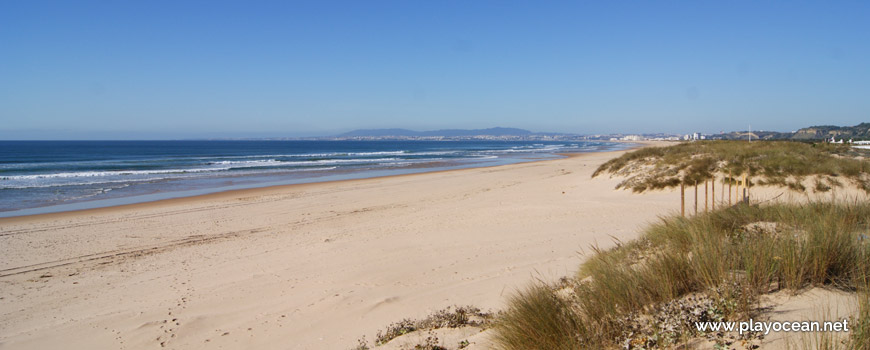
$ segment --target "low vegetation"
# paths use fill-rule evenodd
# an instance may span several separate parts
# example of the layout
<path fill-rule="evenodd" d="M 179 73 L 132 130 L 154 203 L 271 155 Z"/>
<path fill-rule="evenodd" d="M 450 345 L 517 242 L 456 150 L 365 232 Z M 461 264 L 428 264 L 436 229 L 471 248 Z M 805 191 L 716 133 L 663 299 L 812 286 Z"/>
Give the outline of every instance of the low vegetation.
<path fill-rule="evenodd" d="M 681 184 L 692 185 L 709 180 L 733 181 L 743 174 L 748 175 L 752 184 L 782 186 L 801 192 L 807 191 L 807 180 L 814 191 L 823 192 L 850 183 L 870 194 L 870 176 L 865 171 L 870 170 L 870 165 L 863 150 L 855 149 L 845 145 L 819 143 L 815 144 L 783 141 L 746 142 L 742 141 L 700 141 L 665 147 L 649 147 L 625 154 L 601 165 L 594 173 L 593 177 L 606 173 L 626 177 L 617 187 L 630 189 L 636 192 L 674 187 Z"/>
<path fill-rule="evenodd" d="M 422 343 L 415 345 L 414 350 L 444 350 L 437 337 L 432 331 L 436 329 L 447 328 L 475 327 L 484 328 L 489 326 L 493 318 L 491 313 L 481 311 L 478 307 L 468 306 L 454 306 L 440 310 L 423 319 L 418 320 L 406 319 L 391 324 L 382 331 L 378 331 L 374 341 L 374 346 L 384 345 L 394 339 L 413 332 L 430 332 Z M 370 349 L 368 342 L 363 338 L 358 341 L 358 346 L 353 350 L 363 350 Z M 463 348 L 466 344 L 457 344 L 459 348 Z"/>
<path fill-rule="evenodd" d="M 556 285 L 539 282 L 516 294 L 509 301 L 509 306 L 495 325 L 495 341 L 504 350 L 603 348 L 641 349 L 666 348 L 705 338 L 724 348 L 737 342 L 748 348 L 757 346 L 759 334 L 700 333 L 695 329 L 694 322 L 713 321 L 741 321 L 757 315 L 759 295 L 785 289 L 795 291 L 810 286 L 823 286 L 857 292 L 860 297 L 860 310 L 850 324 L 854 325 L 848 344 L 835 344 L 834 348 L 870 350 L 870 232 L 870 203 L 813 203 L 804 204 L 739 205 L 691 217 L 668 217 L 648 228 L 642 238 L 606 251 L 598 250 L 582 265 L 577 275 Z"/>

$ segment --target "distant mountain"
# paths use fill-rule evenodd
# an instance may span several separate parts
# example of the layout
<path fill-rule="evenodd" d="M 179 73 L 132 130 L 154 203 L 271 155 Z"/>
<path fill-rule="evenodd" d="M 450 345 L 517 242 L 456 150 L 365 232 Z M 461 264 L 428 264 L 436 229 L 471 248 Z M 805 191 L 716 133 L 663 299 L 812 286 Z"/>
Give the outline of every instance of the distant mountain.
<path fill-rule="evenodd" d="M 336 137 L 375 137 L 398 136 L 416 136 L 420 132 L 405 129 L 392 128 L 394 129 L 361 129 L 355 130 L 338 135 Z"/>
<path fill-rule="evenodd" d="M 495 127 L 497 128 L 477 129 L 448 129 L 429 131 L 416 131 L 405 129 L 360 129 L 341 134 L 336 136 L 341 138 L 354 137 L 434 137 L 440 136 L 451 137 L 488 136 L 528 136 L 534 134 L 530 131 L 522 129 Z"/>

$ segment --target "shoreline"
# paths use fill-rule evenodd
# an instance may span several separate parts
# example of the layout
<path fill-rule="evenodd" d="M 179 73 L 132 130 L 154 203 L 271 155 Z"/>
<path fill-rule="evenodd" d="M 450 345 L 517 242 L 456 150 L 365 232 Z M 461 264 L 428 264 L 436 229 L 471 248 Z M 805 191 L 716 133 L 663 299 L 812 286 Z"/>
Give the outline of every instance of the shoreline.
<path fill-rule="evenodd" d="M 434 174 L 446 172 L 456 172 L 465 170 L 493 168 L 520 164 L 550 161 L 556 159 L 547 159 L 507 164 L 463 168 L 426 171 L 416 173 L 388 175 L 368 177 L 287 184 L 226 190 L 188 196 L 184 196 L 100 207 L 34 214 L 28 214 L 16 216 L 0 217 L 0 223 L 13 222 L 17 219 L 27 220 L 33 218 L 47 218 L 62 217 L 66 214 L 73 215 L 95 215 L 110 211 L 127 209 L 131 210 L 140 209 L 145 209 L 157 206 L 177 204 L 207 200 L 218 200 L 234 198 L 238 196 L 248 196 L 266 194 L 270 192 L 298 189 L 304 189 L 313 185 L 328 184 L 342 184 L 368 180 L 396 178 L 417 176 L 427 174 Z"/>
<path fill-rule="evenodd" d="M 119 147 L 119 151 L 104 154 L 97 151 L 102 141 L 84 142 L 54 156 L 42 157 L 46 147 L 31 147 L 17 143 L 1 158 L 7 170 L 0 178 L 0 189 L 4 194 L 0 203 L 0 217 L 8 217 L 87 209 L 199 195 L 230 190 L 424 172 L 434 169 L 457 169 L 524 162 L 531 159 L 556 157 L 555 152 L 591 152 L 624 148 L 625 144 L 610 142 L 579 142 L 575 144 L 556 142 L 461 142 L 451 146 L 430 142 L 342 142 L 326 144 L 290 141 L 277 144 L 246 141 L 238 147 L 221 142 L 198 141 L 187 153 L 176 146 L 152 140 Z M 153 156 L 136 156 L 139 151 Z M 29 158 L 45 160 L 30 163 Z"/>
<path fill-rule="evenodd" d="M 28 220 L 28 218 L 49 218 L 66 214 L 76 215 L 81 214 L 99 214 L 105 210 L 126 209 L 132 210 L 146 208 L 150 205 L 159 205 L 185 202 L 189 200 L 202 200 L 226 198 L 223 196 L 246 195 L 257 195 L 261 190 L 265 192 L 296 187 L 303 187 L 307 185 L 318 184 L 338 183 L 371 179 L 384 179 L 396 177 L 412 176 L 425 174 L 491 168 L 518 164 L 551 161 L 557 159 L 546 159 L 522 161 L 506 164 L 474 166 L 399 174 L 383 175 L 335 180 L 317 181 L 288 184 L 259 186 L 246 188 L 223 190 L 199 194 L 165 198 L 89 208 L 55 211 L 50 212 L 9 216 L 0 216 L 0 224 L 18 221 L 14 219 Z M 576 157 L 594 153 L 605 153 L 629 151 L 648 146 L 652 143 L 641 141 L 633 141 L 624 143 L 637 144 L 637 146 L 614 151 L 563 153 L 552 153 L 566 158 Z M 32 210 L 47 209 L 55 206 L 46 206 L 42 207 L 26 208 L 6 212 L 9 213 L 24 210 Z M 67 204 L 72 205 L 86 204 L 93 201 L 86 201 Z M 139 196 L 116 198 L 120 200 L 137 197 Z M 174 192 L 166 192 L 161 194 L 169 196 Z"/>
<path fill-rule="evenodd" d="M 0 341 L 4 348 L 116 348 L 139 349 L 159 347 L 182 349 L 247 348 L 281 349 L 289 346 L 300 349 L 351 348 L 362 334 L 369 339 L 387 324 L 409 317 L 420 317 L 447 306 L 472 304 L 485 309 L 500 309 L 507 295 L 526 285 L 531 275 L 548 280 L 573 273 L 582 258 L 576 252 L 592 245 L 611 247 L 614 239 L 631 240 L 643 225 L 679 208 L 678 193 L 665 191 L 641 196 L 613 189 L 619 179 L 589 178 L 594 168 L 626 150 L 575 154 L 565 158 L 487 167 L 242 190 L 108 208 L 0 219 L 0 245 L 4 246 L 0 296 Z"/>

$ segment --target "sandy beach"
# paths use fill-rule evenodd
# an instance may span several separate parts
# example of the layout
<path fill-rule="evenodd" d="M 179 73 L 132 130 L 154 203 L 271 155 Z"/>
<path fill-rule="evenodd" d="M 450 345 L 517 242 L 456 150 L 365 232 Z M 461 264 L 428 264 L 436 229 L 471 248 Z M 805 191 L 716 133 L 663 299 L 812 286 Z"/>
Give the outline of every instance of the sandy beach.
<path fill-rule="evenodd" d="M 679 209 L 679 191 L 656 192 L 639 195 L 613 189 L 619 179 L 589 178 L 595 167 L 622 152 L 580 154 L 562 159 L 500 166 L 358 180 L 263 188 L 85 211 L 0 219 L 0 242 L 4 257 L 0 265 L 0 349 L 150 349 L 162 347 L 180 349 L 347 349 L 364 335 L 371 340 L 378 329 L 405 317 L 420 317 L 447 306 L 471 304 L 486 309 L 499 309 L 508 295 L 534 278 L 553 279 L 574 273 L 582 258 L 580 252 L 591 245 L 612 246 L 614 239 L 629 240 L 637 236 L 644 224 Z"/>
<path fill-rule="evenodd" d="M 0 350 L 187 349 L 397 350 L 770 349 L 870 350 L 870 100 L 866 96 L 870 83 L 870 1 L 824 2 L 610 2 L 388 1 L 209 1 L 0 1 L 0 346 Z M 740 332 L 722 330 L 741 322 L 840 322 L 850 319 L 856 331 Z"/>

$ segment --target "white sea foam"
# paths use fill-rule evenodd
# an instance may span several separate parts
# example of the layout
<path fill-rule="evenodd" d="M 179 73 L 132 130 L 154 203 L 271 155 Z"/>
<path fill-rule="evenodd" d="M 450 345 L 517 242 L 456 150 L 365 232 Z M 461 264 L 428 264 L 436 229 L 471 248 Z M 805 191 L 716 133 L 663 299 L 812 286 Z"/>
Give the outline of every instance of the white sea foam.
<path fill-rule="evenodd" d="M 261 155 L 243 156 L 238 158 L 253 158 L 257 157 L 270 158 L 300 158 L 323 157 L 334 157 L 355 156 L 359 157 L 393 155 L 415 156 L 426 155 L 439 155 L 456 154 L 464 151 L 430 151 L 416 152 L 405 150 L 400 150 L 398 151 L 387 151 L 365 152 L 339 152 L 317 153 L 289 154 Z"/>
<path fill-rule="evenodd" d="M 319 153 L 191 157 L 174 158 L 165 160 L 186 163 L 189 167 L 180 166 L 170 169 L 126 170 L 102 170 L 80 171 L 70 170 L 52 173 L 0 176 L 0 189 L 22 188 L 37 188 L 155 181 L 178 178 L 194 178 L 236 170 L 233 175 L 253 175 L 275 171 L 305 171 L 330 170 L 340 166 L 354 165 L 401 166 L 430 162 L 445 159 L 437 156 L 456 155 L 462 157 L 451 159 L 468 160 L 495 159 L 504 154 L 521 153 L 554 152 L 578 144 L 560 144 L 556 145 L 534 144 L 495 150 L 432 150 L 415 152 L 406 150 L 363 152 L 339 152 Z M 67 162 L 3 164 L 2 168 L 25 168 L 30 166 L 71 165 L 100 164 L 113 163 L 104 161 L 86 161 L 82 162 Z M 140 166 L 150 163 L 155 163 L 155 159 L 141 160 L 134 159 L 130 160 L 115 161 L 116 165 L 122 167 L 126 164 Z M 307 160 L 297 158 L 319 158 L 320 156 L 327 159 Z M 244 170 L 247 168 L 268 168 L 255 170 Z M 591 149 L 587 146 L 581 150 Z M 306 167 L 321 166 L 314 168 Z"/>
<path fill-rule="evenodd" d="M 323 157 L 350 156 L 363 156 L 386 155 L 396 155 L 413 154 L 406 150 L 400 150 L 398 151 L 387 151 L 365 152 L 338 152 L 316 153 L 286 154 L 257 155 L 239 156 L 236 158 L 300 158 Z M 197 159 L 232 158 L 230 157 L 201 157 Z"/>
<path fill-rule="evenodd" d="M 214 165 L 223 165 L 218 167 L 196 168 L 160 169 L 148 170 L 122 170 L 67 172 L 40 174 L 20 175 L 12 175 L 0 177 L 0 183 L 5 180 L 28 180 L 41 179 L 64 178 L 101 177 L 144 175 L 197 173 L 208 172 L 214 172 L 255 167 L 274 166 L 291 166 L 356 163 L 367 163 L 399 160 L 399 158 L 381 158 L 367 159 L 335 159 L 308 161 L 279 161 L 275 160 L 257 161 L 224 161 L 211 163 Z"/>
<path fill-rule="evenodd" d="M 543 153 L 556 151 L 567 148 L 564 145 L 549 145 L 541 147 L 524 146 L 518 147 L 513 147 L 508 149 L 496 150 L 490 150 L 482 151 L 479 153 L 490 154 L 499 154 L 522 153 Z"/>
<path fill-rule="evenodd" d="M 99 177 L 135 175 L 169 174 L 176 173 L 189 173 L 208 172 L 225 170 L 229 170 L 229 167 L 223 167 L 219 168 L 200 168 L 178 169 L 144 170 L 128 170 L 106 171 L 64 172 L 60 173 L 21 175 L 6 176 L 1 179 L 5 180 L 26 180 L 41 179 L 64 178 Z"/>
<path fill-rule="evenodd" d="M 235 161 L 231 160 L 210 162 L 209 161 L 208 165 L 236 165 L 257 166 L 261 166 L 280 165 L 285 162 L 279 161 L 275 159 L 268 159 L 264 160 L 255 160 Z"/>
<path fill-rule="evenodd" d="M 444 155 L 457 154 L 463 152 L 461 151 L 429 151 L 431 152 L 426 152 L 408 153 L 407 155 L 411 156 L 432 155 Z"/>
<path fill-rule="evenodd" d="M 307 161 L 288 161 L 283 163 L 290 165 L 309 165 L 332 164 L 344 164 L 367 163 L 373 163 L 390 161 L 394 161 L 403 160 L 400 158 L 354 158 L 352 159 L 330 159 Z"/>
<path fill-rule="evenodd" d="M 403 151 L 391 151 L 369 152 L 353 152 L 347 153 L 347 155 L 352 156 L 359 156 L 380 155 L 401 155 L 406 154 L 409 152 L 407 151 L 401 150 Z"/>
<path fill-rule="evenodd" d="M 285 166 L 293 160 L 280 160 L 276 158 L 312 158 L 390 156 L 421 156 L 458 154 L 462 151 L 437 151 L 413 152 L 405 150 L 397 151 L 359 152 L 341 152 L 289 154 L 253 155 L 201 157 L 160 158 L 141 160 L 102 160 L 69 162 L 65 161 L 57 162 L 36 162 L 5 164 L 0 164 L 0 169 L 13 171 L 17 170 L 48 167 L 59 168 L 86 168 L 90 165 L 103 167 L 114 165 L 118 166 L 131 165 L 140 166 L 148 164 L 163 164 L 167 162 L 180 162 L 197 163 L 204 161 L 199 166 L 233 166 L 230 168 L 247 167 Z M 110 171 L 71 171 L 63 173 L 32 175 L 41 178 L 46 176 L 67 177 L 98 176 L 106 176 Z M 383 158 L 374 159 L 368 158 L 338 158 L 330 159 L 313 160 L 310 162 L 335 163 L 359 162 L 368 160 L 373 161 L 382 161 Z M 189 169 L 188 172 L 229 170 L 219 167 L 200 169 Z M 185 171 L 184 169 L 169 169 L 164 172 L 178 172 Z M 157 171 L 153 173 L 161 173 L 165 170 L 140 170 L 144 171 Z M 127 174 L 137 170 L 122 171 Z M 14 175 L 18 176 L 31 176 L 29 175 Z"/>
<path fill-rule="evenodd" d="M 185 175 L 194 176 L 198 173 L 206 173 L 206 171 L 195 172 L 187 171 L 179 171 L 171 172 L 168 170 L 163 172 L 149 171 L 140 171 L 135 174 L 127 174 L 127 172 L 92 172 L 66 173 L 35 175 L 25 175 L 0 177 L 0 189 L 19 189 L 93 185 L 119 183 L 130 183 L 156 181 L 185 177 Z M 337 169 L 336 165 L 331 167 L 304 168 L 275 170 L 284 172 L 323 171 Z M 95 181 L 81 181 L 82 178 L 104 177 Z M 54 180 L 53 182 L 36 182 L 39 180 L 47 180 L 45 179 Z M 66 176 L 70 174 L 86 174 L 83 176 Z M 148 175 L 177 175 L 175 176 L 146 176 Z M 138 177 L 130 177 L 125 175 L 141 175 Z M 260 172 L 250 172 L 247 174 L 255 174 Z M 230 168 L 220 168 L 223 169 L 232 169 Z M 99 173 L 103 175 L 96 175 Z"/>

